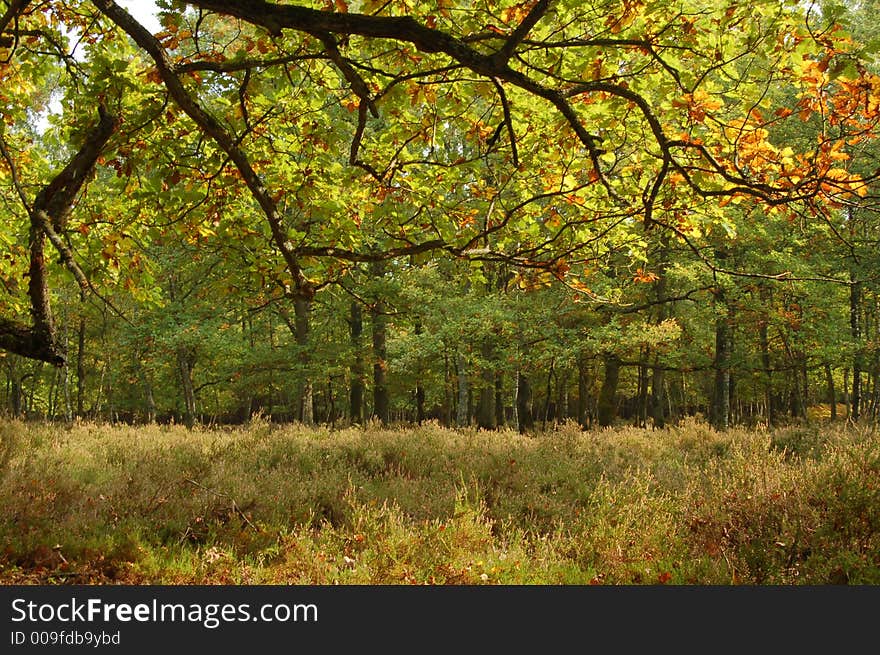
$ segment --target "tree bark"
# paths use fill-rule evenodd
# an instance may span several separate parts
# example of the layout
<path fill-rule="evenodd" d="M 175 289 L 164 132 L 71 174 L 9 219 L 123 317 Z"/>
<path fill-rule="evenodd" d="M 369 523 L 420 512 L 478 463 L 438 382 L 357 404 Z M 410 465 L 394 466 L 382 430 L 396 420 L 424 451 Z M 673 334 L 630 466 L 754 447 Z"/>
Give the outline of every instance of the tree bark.
<path fill-rule="evenodd" d="M 825 369 L 827 390 L 827 394 L 830 405 L 830 419 L 833 421 L 837 419 L 837 400 L 832 368 L 829 363 L 825 363 Z"/>
<path fill-rule="evenodd" d="M 496 427 L 500 428 L 505 426 L 506 422 L 504 399 L 504 394 L 503 375 L 500 371 L 496 372 L 494 381 L 495 385 L 495 417 Z"/>
<path fill-rule="evenodd" d="M 862 283 L 853 279 L 850 286 L 850 318 L 851 334 L 857 351 L 853 357 L 851 398 L 850 403 L 851 407 L 849 418 L 853 421 L 859 421 L 861 414 L 862 386 L 861 376 L 862 372 L 862 364 L 861 339 L 862 335 L 861 322 Z"/>
<path fill-rule="evenodd" d="M 181 347 L 177 349 L 178 370 L 180 377 L 184 403 L 184 423 L 187 428 L 191 428 L 195 425 L 196 409 L 195 393 L 192 375 L 193 369 L 196 362 L 195 352 L 191 348 Z M 108 400 L 110 395 L 108 391 Z"/>
<path fill-rule="evenodd" d="M 295 340 L 299 349 L 300 378 L 297 396 L 297 420 L 306 425 L 314 425 L 314 409 L 313 386 L 309 369 L 311 361 L 309 349 L 311 298 L 299 296 L 294 299 L 295 319 Z"/>
<path fill-rule="evenodd" d="M 350 307 L 350 317 L 349 322 L 351 343 L 353 351 L 353 356 L 350 373 L 349 413 L 352 423 L 358 424 L 362 423 L 364 414 L 363 407 L 365 386 L 364 381 L 364 366 L 362 348 L 363 318 L 362 308 L 359 302 L 352 301 Z"/>
<path fill-rule="evenodd" d="M 151 424 L 155 423 L 157 411 L 152 385 L 148 375 L 145 371 L 143 375 L 144 393 L 145 397 L 146 419 L 147 423 Z"/>
<path fill-rule="evenodd" d="M 769 339 L 768 326 L 769 320 L 765 314 L 761 319 L 759 325 L 759 343 L 761 354 L 761 360 L 764 371 L 764 392 L 767 416 L 766 414 L 768 427 L 774 425 L 777 420 L 777 404 L 773 386 L 773 372 L 771 369 L 771 362 L 769 346 Z"/>
<path fill-rule="evenodd" d="M 730 369 L 730 362 L 732 347 L 732 337 L 729 314 L 729 310 L 716 319 L 715 331 L 716 343 L 713 367 L 715 371 L 711 416 L 711 423 L 718 430 L 725 430 L 729 428 L 730 420 L 730 386 L 731 382 Z M 720 291 L 716 297 L 719 302 L 724 302 L 723 295 Z"/>
<path fill-rule="evenodd" d="M 616 395 L 619 382 L 620 364 L 620 360 L 616 354 L 609 353 L 604 356 L 604 375 L 598 401 L 597 414 L 597 420 L 600 427 L 609 427 L 613 425 L 617 413 L 616 404 Z"/>
<path fill-rule="evenodd" d="M 456 351 L 456 364 L 458 393 L 456 411 L 456 423 L 457 427 L 464 427 L 468 425 L 469 413 L 468 403 L 469 399 L 469 388 L 466 367 L 466 360 L 460 351 Z"/>
<path fill-rule="evenodd" d="M 30 255 L 28 290 L 31 318 L 31 325 L 0 318 L 0 348 L 17 354 L 61 367 L 66 363 L 65 346 L 59 341 L 51 308 L 45 250 L 45 241 L 48 235 L 61 256 L 62 261 L 75 272 L 83 292 L 88 284 L 59 236 L 66 228 L 66 219 L 82 186 L 93 170 L 101 151 L 114 131 L 118 121 L 99 105 L 99 122 L 87 135 L 81 147 L 64 168 L 37 195 L 28 210 L 30 221 L 29 243 Z M 12 160 L 0 138 L 0 148 L 5 159 L 12 167 Z"/>
<path fill-rule="evenodd" d="M 582 358 L 578 362 L 578 390 L 577 419 L 580 426 L 586 430 L 589 426 L 589 405 L 590 401 L 589 394 L 589 372 L 586 360 Z"/>
<path fill-rule="evenodd" d="M 495 375 L 490 364 L 494 354 L 491 342 L 487 338 L 481 345 L 482 369 L 480 375 L 480 382 L 479 395 L 476 412 L 477 425 L 483 429 L 495 429 L 496 425 L 495 404 Z"/>
<path fill-rule="evenodd" d="M 517 428 L 519 433 L 524 433 L 534 427 L 533 402 L 531 386 L 527 377 L 521 371 L 517 371 L 517 376 L 516 397 L 515 401 L 517 413 Z"/>
<path fill-rule="evenodd" d="M 384 301 L 380 297 L 370 306 L 373 352 L 373 416 L 379 420 L 383 425 L 390 422 L 390 401 L 387 383 L 387 321 L 385 305 Z"/>
<path fill-rule="evenodd" d="M 421 426 L 426 417 L 425 414 L 425 389 L 422 383 L 422 371 L 419 369 L 417 383 L 415 393 L 416 415 L 416 423 Z M 417 336 L 421 336 L 423 331 L 422 323 L 420 318 L 417 318 L 415 322 L 414 331 Z"/>

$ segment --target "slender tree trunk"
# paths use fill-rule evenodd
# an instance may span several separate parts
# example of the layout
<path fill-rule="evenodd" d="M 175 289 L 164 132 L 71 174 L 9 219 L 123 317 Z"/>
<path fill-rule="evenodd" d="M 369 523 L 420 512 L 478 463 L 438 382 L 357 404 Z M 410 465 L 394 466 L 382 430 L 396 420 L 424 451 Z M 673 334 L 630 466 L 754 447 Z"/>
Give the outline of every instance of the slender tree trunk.
<path fill-rule="evenodd" d="M 298 362 L 300 367 L 300 380 L 298 385 L 296 415 L 297 420 L 306 425 L 314 425 L 314 394 L 310 371 L 311 357 L 309 348 L 310 334 L 310 322 L 311 300 L 300 296 L 294 299 L 295 320 L 294 325 L 295 340 L 299 350 Z"/>
<path fill-rule="evenodd" d="M 84 414 L 85 368 L 85 353 L 86 323 L 85 318 L 81 317 L 79 322 L 78 331 L 78 344 L 76 362 L 76 375 L 77 379 L 76 386 L 76 415 L 82 418 Z"/>
<path fill-rule="evenodd" d="M 830 405 L 830 419 L 833 421 L 837 419 L 837 400 L 832 368 L 829 363 L 825 363 L 825 369 L 827 390 L 827 394 Z"/>
<path fill-rule="evenodd" d="M 808 418 L 808 414 L 807 411 L 810 405 L 809 384 L 809 376 L 807 364 L 807 358 L 806 353 L 801 353 L 802 361 L 800 371 L 800 380 L 802 384 L 802 390 L 801 394 L 802 400 L 802 415 L 804 419 Z"/>
<path fill-rule="evenodd" d="M 665 427 L 666 421 L 666 411 L 665 372 L 659 365 L 659 361 L 655 358 L 655 366 L 652 372 L 651 381 L 651 407 L 650 412 L 653 427 L 659 429 Z"/>
<path fill-rule="evenodd" d="M 46 419 L 54 421 L 57 404 L 57 396 L 59 372 L 59 368 L 55 367 L 53 370 L 48 393 Z"/>
<path fill-rule="evenodd" d="M 149 374 L 144 371 L 143 377 L 146 411 L 146 419 L 149 424 L 155 423 L 157 410 L 153 390 L 153 386 L 149 378 Z"/>
<path fill-rule="evenodd" d="M 519 433 L 524 433 L 534 427 L 533 407 L 533 402 L 531 386 L 527 377 L 520 370 L 517 373 L 516 397 L 515 402 L 517 413 L 517 429 Z"/>
<path fill-rule="evenodd" d="M 495 402 L 495 374 L 490 365 L 494 355 L 492 344 L 487 338 L 481 345 L 481 352 L 483 363 L 480 379 L 479 397 L 476 411 L 477 425 L 483 429 L 496 429 Z"/>
<path fill-rule="evenodd" d="M 469 412 L 469 388 L 466 367 L 466 360 L 459 350 L 456 353 L 456 364 L 458 387 L 458 397 L 456 411 L 456 425 L 459 427 L 464 427 L 468 424 Z"/>
<path fill-rule="evenodd" d="M 425 419 L 425 389 L 422 383 L 422 372 L 420 367 L 415 393 L 416 415 L 416 423 L 421 426 Z M 414 329 L 416 336 L 421 336 L 423 332 L 423 327 L 420 318 L 416 318 Z"/>
<path fill-rule="evenodd" d="M 638 387 L 636 407 L 636 425 L 639 427 L 647 427 L 648 401 L 648 367 L 641 363 L 638 367 L 637 379 L 638 377 Z M 642 358 L 648 357 L 648 349 L 642 349 Z"/>
<path fill-rule="evenodd" d="M 568 417 L 569 410 L 568 403 L 568 382 L 569 372 L 565 370 L 561 372 L 557 372 L 556 379 L 556 414 L 555 419 L 557 423 L 563 423 Z"/>
<path fill-rule="evenodd" d="M 188 428 L 192 428 L 195 423 L 196 411 L 195 394 L 192 373 L 195 362 L 195 356 L 191 349 L 180 347 L 177 352 L 178 366 L 182 389 L 184 404 L 184 423 Z M 111 392 L 108 391 L 108 404 L 113 405 L 110 400 Z M 109 411 L 112 415 L 113 410 L 112 405 Z"/>
<path fill-rule="evenodd" d="M 352 301 L 350 307 L 350 335 L 353 352 L 353 356 L 350 373 L 349 412 L 352 423 L 357 424 L 362 423 L 364 414 L 363 407 L 365 386 L 364 381 L 364 366 L 362 350 L 363 317 L 362 308 L 359 302 Z"/>
<path fill-rule="evenodd" d="M 442 422 L 445 427 L 451 427 L 453 419 L 454 395 L 453 367 L 450 363 L 450 357 L 448 349 L 444 349 L 444 402 L 442 410 Z"/>
<path fill-rule="evenodd" d="M 862 282 L 853 280 L 850 286 L 850 321 L 852 338 L 856 346 L 856 353 L 853 358 L 853 369 L 851 400 L 851 410 L 849 418 L 853 421 L 859 421 L 861 414 L 862 386 L 862 365 L 861 338 L 862 334 L 861 325 L 861 310 Z"/>
<path fill-rule="evenodd" d="M 764 392 L 768 426 L 772 426 L 776 423 L 777 417 L 775 396 L 773 386 L 773 373 L 771 369 L 771 362 L 769 346 L 768 319 L 764 316 L 761 320 L 759 326 L 759 340 L 761 355 L 761 360 L 764 371 Z"/>
<path fill-rule="evenodd" d="M 578 390 L 577 419 L 580 426 L 586 430 L 589 426 L 589 404 L 590 400 L 589 395 L 589 372 L 586 360 L 582 358 L 578 362 Z"/>
<path fill-rule="evenodd" d="M 63 389 L 64 399 L 65 421 L 67 423 L 71 423 L 73 419 L 73 413 L 70 383 L 70 369 L 66 362 L 63 368 Z"/>
<path fill-rule="evenodd" d="M 545 395 L 545 402 L 542 423 L 542 430 L 546 431 L 547 426 L 550 416 L 552 382 L 555 375 L 555 359 L 551 359 L 550 366 L 547 377 L 547 381 Z"/>
<path fill-rule="evenodd" d="M 30 385 L 27 396 L 28 396 L 26 411 L 30 411 L 32 414 L 36 414 L 37 409 L 35 401 L 35 393 L 42 379 L 43 366 L 45 362 L 41 360 L 38 360 L 34 374 L 30 377 Z"/>
<path fill-rule="evenodd" d="M 656 319 L 658 326 L 670 317 L 671 311 L 667 303 L 668 282 L 669 232 L 665 230 L 661 236 L 660 247 L 657 260 L 657 272 L 658 278 L 655 284 L 655 298 L 658 302 Z M 654 367 L 651 373 L 650 417 L 654 428 L 664 428 L 666 420 L 665 412 L 667 403 L 665 401 L 665 372 L 661 366 L 659 353 L 654 355 Z"/>
<path fill-rule="evenodd" d="M 604 358 L 604 375 L 598 401 L 597 414 L 598 423 L 600 427 L 607 427 L 612 426 L 616 417 L 616 395 L 619 382 L 620 364 L 620 359 L 614 354 L 606 354 Z"/>
<path fill-rule="evenodd" d="M 506 420 L 504 402 L 504 392 L 503 375 L 500 371 L 495 374 L 494 384 L 495 398 L 495 420 L 497 428 L 504 427 Z"/>
<path fill-rule="evenodd" d="M 875 360 L 872 376 L 872 389 L 871 414 L 872 419 L 876 419 L 878 415 L 878 410 L 880 410 L 880 386 L 877 384 L 880 383 L 880 361 Z"/>
<path fill-rule="evenodd" d="M 332 426 L 336 424 L 337 414 L 335 403 L 335 395 L 333 385 L 333 376 L 327 376 L 327 401 L 326 422 Z"/>
<path fill-rule="evenodd" d="M 712 409 L 710 413 L 713 426 L 718 430 L 727 430 L 730 423 L 730 361 L 732 346 L 732 338 L 728 311 L 725 315 L 717 317 L 715 326 L 716 344 L 715 360 L 713 366 L 715 373 L 715 379 L 713 389 Z M 723 303 L 723 296 L 720 291 L 716 298 Z"/>
<path fill-rule="evenodd" d="M 385 313 L 385 306 L 383 300 L 377 300 L 370 308 L 373 351 L 373 416 L 379 419 L 382 424 L 387 424 L 390 419 L 390 402 L 387 384 L 387 321 Z"/>
<path fill-rule="evenodd" d="M 23 414 L 23 390 L 22 381 L 16 376 L 11 377 L 11 394 L 11 411 L 13 418 L 20 418 Z"/>

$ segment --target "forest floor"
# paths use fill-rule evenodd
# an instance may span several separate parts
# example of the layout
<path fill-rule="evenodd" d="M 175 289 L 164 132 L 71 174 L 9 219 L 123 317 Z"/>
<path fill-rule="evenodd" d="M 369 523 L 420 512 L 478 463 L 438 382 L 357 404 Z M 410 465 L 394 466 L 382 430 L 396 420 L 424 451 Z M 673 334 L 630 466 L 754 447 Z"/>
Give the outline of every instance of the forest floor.
<path fill-rule="evenodd" d="M 875 429 L 818 423 L 768 430 L 731 429 L 723 434 L 695 421 L 657 431 L 628 428 L 584 432 L 571 423 L 537 436 L 507 431 L 447 430 L 438 426 L 336 429 L 273 425 L 258 420 L 242 428 L 188 430 L 179 426 L 114 426 L 83 423 L 71 426 L 5 421 L 0 422 L 0 584 L 656 584 L 705 585 L 760 584 L 880 584 L 880 438 Z"/>

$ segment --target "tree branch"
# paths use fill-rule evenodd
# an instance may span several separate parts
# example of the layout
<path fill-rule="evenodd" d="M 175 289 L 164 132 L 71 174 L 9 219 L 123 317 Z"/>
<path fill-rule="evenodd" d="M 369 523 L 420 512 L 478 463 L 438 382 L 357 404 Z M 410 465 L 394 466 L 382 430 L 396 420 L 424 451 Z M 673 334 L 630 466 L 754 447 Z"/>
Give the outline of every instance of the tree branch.
<path fill-rule="evenodd" d="M 309 299 L 314 293 L 312 285 L 305 277 L 293 246 L 288 239 L 277 204 L 270 194 L 235 137 L 227 131 L 217 119 L 201 107 L 199 103 L 187 92 L 159 41 L 123 9 L 112 0 L 92 0 L 96 7 L 129 35 L 153 60 L 160 76 L 174 101 L 198 126 L 208 136 L 224 151 L 237 168 L 243 180 L 268 220 L 274 243 L 280 250 L 298 293 Z"/>
<path fill-rule="evenodd" d="M 52 314 L 44 245 L 47 234 L 65 263 L 77 279 L 82 293 L 90 286 L 84 275 L 75 262 L 71 253 L 54 229 L 61 230 L 80 190 L 96 164 L 98 156 L 115 129 L 116 121 L 101 105 L 99 109 L 99 122 L 87 135 L 80 148 L 70 161 L 37 195 L 32 206 L 29 206 L 23 190 L 18 182 L 11 156 L 0 138 L 0 150 L 13 172 L 13 181 L 30 218 L 30 259 L 28 275 L 28 295 L 30 303 L 31 326 L 4 319 L 0 321 L 0 347 L 23 356 L 51 363 L 56 366 L 63 366 L 66 361 L 63 344 L 59 343 Z"/>

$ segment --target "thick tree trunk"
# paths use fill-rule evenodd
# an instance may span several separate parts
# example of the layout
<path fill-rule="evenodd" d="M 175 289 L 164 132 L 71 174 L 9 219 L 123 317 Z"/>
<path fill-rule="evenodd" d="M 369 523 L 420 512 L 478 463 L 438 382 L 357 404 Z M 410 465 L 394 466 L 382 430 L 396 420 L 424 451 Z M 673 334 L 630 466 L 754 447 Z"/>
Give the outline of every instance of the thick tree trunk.
<path fill-rule="evenodd" d="M 362 423 L 364 415 L 363 405 L 365 388 L 364 379 L 364 365 L 362 349 L 363 317 L 362 308 L 359 302 L 353 300 L 350 306 L 350 317 L 349 322 L 351 343 L 353 351 L 353 357 L 350 372 L 349 413 L 352 423 L 358 424 Z"/>
<path fill-rule="evenodd" d="M 599 395 L 597 411 L 597 420 L 600 427 L 608 427 L 613 425 L 617 413 L 616 402 L 616 395 L 619 382 L 620 364 L 620 360 L 616 354 L 606 354 L 604 358 L 604 372 L 603 381 Z"/>

